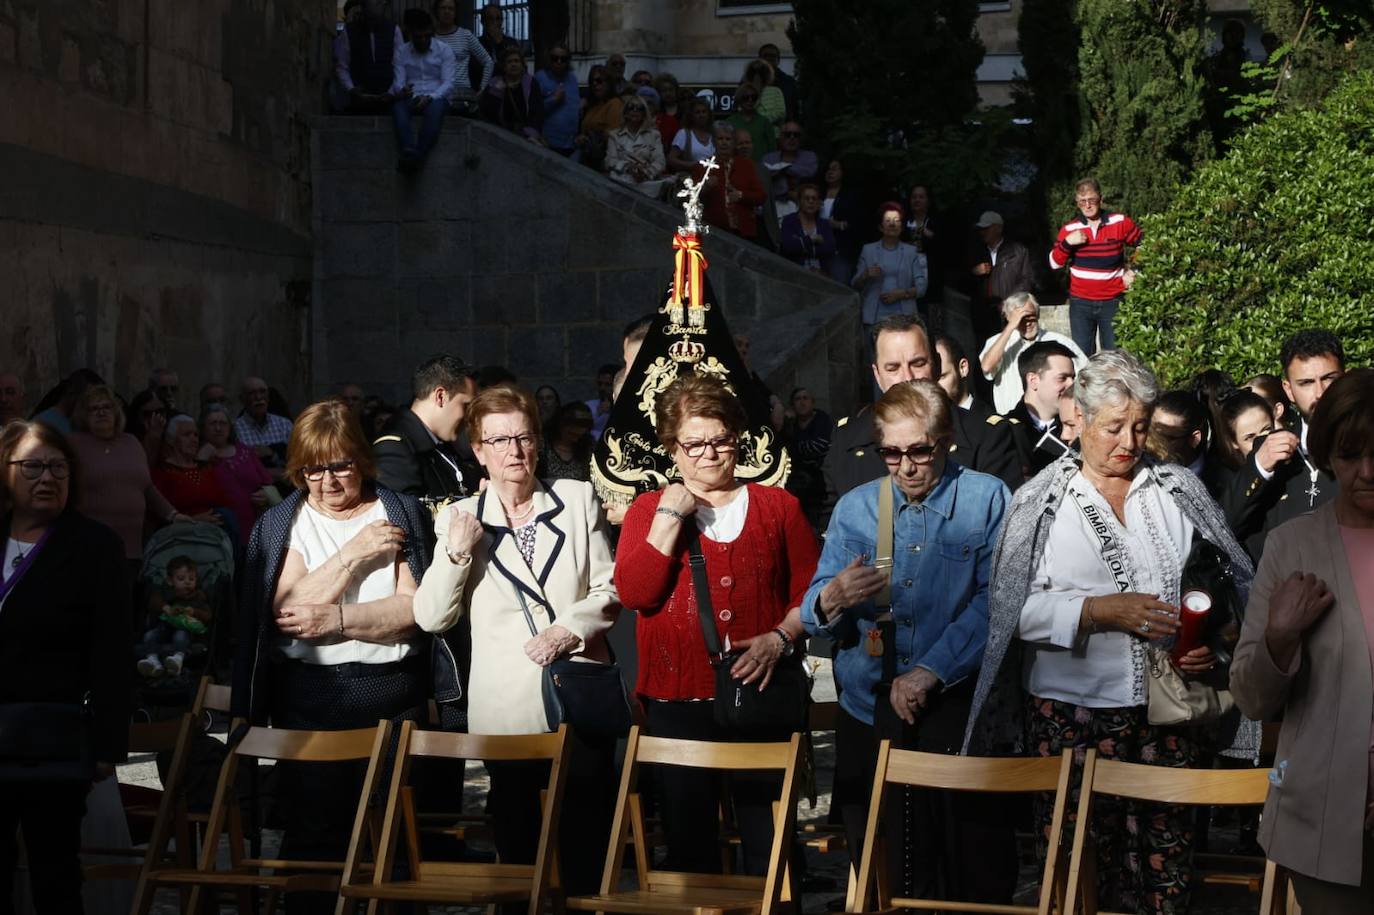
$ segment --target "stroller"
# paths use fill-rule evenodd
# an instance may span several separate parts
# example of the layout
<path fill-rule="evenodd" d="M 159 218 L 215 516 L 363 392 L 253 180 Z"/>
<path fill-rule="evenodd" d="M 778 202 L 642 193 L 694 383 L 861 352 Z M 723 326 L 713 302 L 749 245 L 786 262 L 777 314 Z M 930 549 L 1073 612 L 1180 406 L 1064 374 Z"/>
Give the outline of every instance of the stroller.
<path fill-rule="evenodd" d="M 189 707 L 201 674 L 223 675 L 228 665 L 228 637 L 234 605 L 234 546 L 227 532 L 211 524 L 186 522 L 165 526 L 151 537 L 145 550 L 139 586 L 140 613 L 136 663 L 138 674 L 137 706 L 149 721 L 180 713 Z"/>

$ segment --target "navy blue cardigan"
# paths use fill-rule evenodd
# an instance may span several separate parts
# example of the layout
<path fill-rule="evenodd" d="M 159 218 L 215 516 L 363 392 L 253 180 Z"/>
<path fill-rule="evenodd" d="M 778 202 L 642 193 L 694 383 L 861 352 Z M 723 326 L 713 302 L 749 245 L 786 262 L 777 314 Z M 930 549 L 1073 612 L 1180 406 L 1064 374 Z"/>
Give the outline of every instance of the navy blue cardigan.
<path fill-rule="evenodd" d="M 274 621 L 273 599 L 289 542 L 291 525 L 304 499 L 304 492 L 299 490 L 262 515 L 254 527 L 247 550 L 235 631 L 237 644 L 233 671 L 232 714 L 255 725 L 268 724 L 272 707 L 269 647 L 277 632 Z M 374 484 L 375 491 L 391 523 L 400 526 L 406 534 L 405 557 L 413 577 L 419 583 L 430 562 L 427 525 L 428 515 L 414 498 Z M 446 641 L 435 636 L 431 650 L 434 686 L 433 697 L 440 703 L 457 701 L 461 696 L 456 660 Z"/>

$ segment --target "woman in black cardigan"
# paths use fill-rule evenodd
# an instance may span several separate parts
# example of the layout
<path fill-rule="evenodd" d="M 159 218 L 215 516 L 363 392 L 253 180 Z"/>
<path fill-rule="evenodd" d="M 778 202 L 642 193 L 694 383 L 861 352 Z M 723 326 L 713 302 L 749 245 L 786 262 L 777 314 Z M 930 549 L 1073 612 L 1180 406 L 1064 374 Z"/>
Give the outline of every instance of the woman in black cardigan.
<path fill-rule="evenodd" d="M 69 497 L 78 471 L 74 452 L 61 435 L 42 423 L 15 421 L 0 429 L 0 497 L 4 506 L 4 556 L 0 574 L 0 728 L 7 746 L 0 746 L 0 913 L 11 913 L 17 853 L 16 826 L 24 835 L 33 900 L 39 915 L 81 913 L 80 830 L 90 783 L 110 777 L 125 757 L 131 701 L 131 613 L 122 542 L 114 532 L 69 508 Z M 70 780 L 15 780 L 8 765 L 26 735 L 33 735 L 34 727 L 17 723 L 29 703 L 87 703 L 94 772 Z"/>

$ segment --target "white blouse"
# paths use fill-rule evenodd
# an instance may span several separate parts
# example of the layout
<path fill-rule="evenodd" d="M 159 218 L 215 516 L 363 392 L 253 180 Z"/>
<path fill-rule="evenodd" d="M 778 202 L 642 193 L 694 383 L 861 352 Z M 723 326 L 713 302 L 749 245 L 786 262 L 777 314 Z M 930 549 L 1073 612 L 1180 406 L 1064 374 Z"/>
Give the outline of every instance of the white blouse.
<path fill-rule="evenodd" d="M 291 526 L 288 548 L 302 556 L 308 572 L 317 569 L 336 555 L 344 545 L 370 523 L 389 520 L 384 507 L 378 499 L 367 511 L 353 518 L 335 519 L 320 513 L 304 501 Z M 384 663 L 398 661 L 416 652 L 416 646 L 407 641 L 392 644 L 367 642 L 332 635 L 321 639 L 299 640 L 283 636 L 278 644 L 282 656 L 314 664 L 367 663 Z M 364 603 L 395 596 L 397 575 L 394 559 L 380 557 L 368 563 L 359 564 L 341 599 L 344 604 Z"/>
<path fill-rule="evenodd" d="M 1073 478 L 1057 510 L 1016 631 L 1024 645 L 1023 686 L 1031 695 L 1091 708 L 1131 707 L 1146 704 L 1146 641 L 1135 636 L 1115 631 L 1089 634 L 1079 645 L 1078 627 L 1084 598 L 1118 593 L 1118 585 L 1103 560 L 1100 541 L 1081 508 L 1079 500 L 1096 508 L 1121 547 L 1131 590 L 1153 594 L 1166 603 L 1177 605 L 1183 567 L 1195 529 L 1146 466 L 1135 475 L 1126 497 L 1124 528 L 1098 489 L 1079 472 Z"/>
<path fill-rule="evenodd" d="M 747 485 L 741 485 L 735 498 L 724 506 L 714 508 L 708 505 L 699 505 L 694 513 L 696 525 L 701 534 L 716 543 L 729 543 L 735 540 L 742 532 L 746 520 L 749 502 Z"/>

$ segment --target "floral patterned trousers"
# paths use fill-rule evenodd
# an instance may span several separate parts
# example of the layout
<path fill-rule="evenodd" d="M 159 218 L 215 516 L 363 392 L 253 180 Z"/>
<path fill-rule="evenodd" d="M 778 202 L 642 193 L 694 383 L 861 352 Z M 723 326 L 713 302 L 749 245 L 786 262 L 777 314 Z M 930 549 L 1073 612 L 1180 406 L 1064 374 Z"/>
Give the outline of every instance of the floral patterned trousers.
<path fill-rule="evenodd" d="M 1189 808 L 1129 801 L 1099 795 L 1094 803 L 1091 842 L 1097 846 L 1098 901 L 1102 908 L 1158 915 L 1181 915 L 1188 910 L 1192 871 L 1193 815 Z M 1190 730 L 1149 725 L 1145 706 L 1122 708 L 1091 708 L 1031 696 L 1028 724 L 1030 752 L 1043 757 L 1057 756 L 1066 748 L 1073 748 L 1075 757 L 1066 820 L 1066 835 L 1076 822 L 1084 758 L 1089 747 L 1096 749 L 1100 758 L 1173 767 L 1188 767 L 1194 762 L 1195 744 Z M 1042 864 L 1047 850 L 1052 816 L 1052 799 L 1038 798 L 1036 806 L 1037 846 Z"/>

